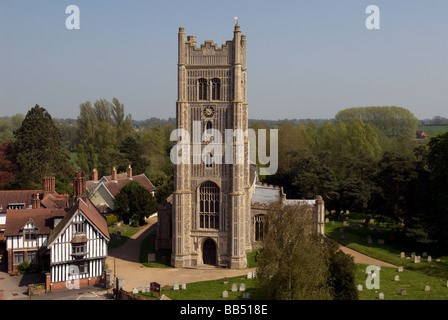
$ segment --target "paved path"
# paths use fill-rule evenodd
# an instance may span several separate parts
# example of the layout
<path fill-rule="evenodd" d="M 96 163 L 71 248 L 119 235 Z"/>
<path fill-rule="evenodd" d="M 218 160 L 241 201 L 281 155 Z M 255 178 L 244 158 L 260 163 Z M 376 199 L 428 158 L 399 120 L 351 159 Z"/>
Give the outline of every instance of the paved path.
<path fill-rule="evenodd" d="M 135 234 L 123 245 L 117 248 L 110 250 L 109 256 L 113 257 L 107 260 L 108 267 L 112 270 L 112 274 L 114 274 L 114 264 L 116 269 L 116 276 L 123 276 L 125 279 L 124 289 L 130 291 L 135 287 L 147 286 L 154 281 L 160 283 L 162 287 L 166 285 L 172 286 L 176 281 L 180 284 L 200 281 L 220 279 L 226 277 L 232 277 L 242 275 L 247 275 L 248 271 L 253 271 L 256 269 L 235 270 L 210 267 L 205 267 L 200 269 L 186 268 L 149 268 L 142 265 L 139 261 L 139 254 L 141 243 L 147 236 L 151 232 L 156 229 L 157 215 L 147 219 L 147 224 L 139 232 Z M 342 251 L 354 257 L 355 263 L 371 264 L 391 267 L 395 267 L 394 265 L 369 257 L 354 250 L 341 246 Z"/>

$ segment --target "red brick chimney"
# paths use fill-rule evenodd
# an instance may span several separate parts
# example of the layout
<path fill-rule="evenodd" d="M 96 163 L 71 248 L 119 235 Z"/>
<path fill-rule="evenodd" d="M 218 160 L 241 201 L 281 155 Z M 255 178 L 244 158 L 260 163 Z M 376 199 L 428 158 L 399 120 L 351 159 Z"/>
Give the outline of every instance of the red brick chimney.
<path fill-rule="evenodd" d="M 43 178 L 43 187 L 44 193 L 54 193 L 55 191 L 55 177 L 50 177 L 48 176 Z"/>
<path fill-rule="evenodd" d="M 35 194 L 33 194 L 32 197 L 32 209 L 40 209 L 40 204 L 41 204 L 40 200 L 39 193 Z"/>
<path fill-rule="evenodd" d="M 92 175 L 92 180 L 96 182 L 98 181 L 98 172 L 96 168 L 94 170 L 93 168 Z"/>
<path fill-rule="evenodd" d="M 132 168 L 130 164 L 127 169 L 127 176 L 128 178 L 132 178 Z"/>
<path fill-rule="evenodd" d="M 74 180 L 73 181 L 73 199 L 74 203 L 78 198 L 84 199 L 82 200 L 86 201 L 86 184 L 85 173 L 82 171 L 78 171 L 75 176 Z"/>
<path fill-rule="evenodd" d="M 116 179 L 117 181 L 117 172 L 115 167 L 113 167 L 112 171 L 112 175 L 111 179 L 115 181 Z"/>

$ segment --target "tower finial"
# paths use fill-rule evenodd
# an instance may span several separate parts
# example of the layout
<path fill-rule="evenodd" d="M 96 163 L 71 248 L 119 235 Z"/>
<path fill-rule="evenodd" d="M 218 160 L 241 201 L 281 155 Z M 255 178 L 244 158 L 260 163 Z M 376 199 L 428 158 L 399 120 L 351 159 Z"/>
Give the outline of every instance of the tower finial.
<path fill-rule="evenodd" d="M 234 20 L 236 21 L 235 28 L 238 26 L 239 29 L 238 18 L 237 16 L 234 16 Z"/>

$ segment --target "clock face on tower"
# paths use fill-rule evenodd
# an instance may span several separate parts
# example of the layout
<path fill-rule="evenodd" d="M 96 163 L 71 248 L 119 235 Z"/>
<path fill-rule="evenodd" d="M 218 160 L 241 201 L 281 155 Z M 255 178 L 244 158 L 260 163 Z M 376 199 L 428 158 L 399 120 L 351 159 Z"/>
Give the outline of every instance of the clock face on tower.
<path fill-rule="evenodd" d="M 209 118 L 213 116 L 215 112 L 215 110 L 213 106 L 206 106 L 203 110 L 203 115 L 208 118 Z"/>

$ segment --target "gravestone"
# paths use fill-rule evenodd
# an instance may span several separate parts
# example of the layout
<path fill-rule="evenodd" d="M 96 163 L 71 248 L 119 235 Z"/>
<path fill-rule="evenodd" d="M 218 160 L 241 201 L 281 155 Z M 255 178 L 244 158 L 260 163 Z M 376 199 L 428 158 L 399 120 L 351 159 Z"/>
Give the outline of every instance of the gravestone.
<path fill-rule="evenodd" d="M 181 288 L 183 289 L 181 290 L 186 290 L 186 283 L 183 283 Z"/>
<path fill-rule="evenodd" d="M 149 253 L 147 257 L 147 261 L 148 260 L 147 262 L 154 262 L 156 261 L 156 254 L 154 253 Z"/>
<path fill-rule="evenodd" d="M 421 260 L 420 256 L 414 256 L 414 263 L 420 263 L 421 261 Z"/>
<path fill-rule="evenodd" d="M 245 299 L 249 299 L 249 293 L 245 292 L 242 294 L 242 298 Z"/>
<path fill-rule="evenodd" d="M 179 290 L 179 284 L 180 283 L 176 282 L 175 281 L 173 290 Z"/>
<path fill-rule="evenodd" d="M 146 286 L 143 286 L 142 289 L 142 293 L 149 293 L 150 292 L 150 288 Z"/>
<path fill-rule="evenodd" d="M 405 252 L 401 252 L 400 257 L 401 258 L 405 258 Z"/>
<path fill-rule="evenodd" d="M 252 279 L 253 277 L 253 276 L 252 272 L 249 271 L 247 275 L 247 279 Z"/>
<path fill-rule="evenodd" d="M 240 283 L 239 287 L 239 291 L 245 291 L 245 283 Z"/>
<path fill-rule="evenodd" d="M 222 292 L 222 298 L 228 298 L 228 291 L 226 290 Z"/>
<path fill-rule="evenodd" d="M 254 280 L 257 276 L 257 272 L 254 271 L 253 274 L 253 278 Z"/>
<path fill-rule="evenodd" d="M 347 226 L 347 221 L 343 221 L 343 226 Z"/>
<path fill-rule="evenodd" d="M 427 287 L 426 285 L 424 290 L 425 292 L 429 292 L 430 290 L 430 286 L 427 285 Z"/>
<path fill-rule="evenodd" d="M 394 280 L 394 281 L 398 282 L 400 279 L 398 275 L 395 275 Z"/>
<path fill-rule="evenodd" d="M 401 295 L 404 295 L 402 296 L 407 295 L 407 290 L 406 289 L 402 289 L 401 291 Z"/>
<path fill-rule="evenodd" d="M 422 254 L 422 258 L 423 256 L 424 258 L 427 257 L 427 252 L 423 252 Z"/>
<path fill-rule="evenodd" d="M 327 223 L 330 221 L 329 218 L 326 218 L 325 221 Z"/>
<path fill-rule="evenodd" d="M 412 252 L 411 254 L 411 258 L 415 257 L 416 256 L 415 252 Z"/>
<path fill-rule="evenodd" d="M 430 256 L 427 257 L 427 262 L 432 262 L 432 257 Z"/>
<path fill-rule="evenodd" d="M 238 291 L 237 284 L 235 283 L 232 284 L 232 290 L 231 288 L 232 292 L 234 292 Z"/>
<path fill-rule="evenodd" d="M 228 282 L 228 278 L 226 277 L 224 277 L 223 282 L 225 284 L 229 283 Z"/>
<path fill-rule="evenodd" d="M 403 272 L 403 267 L 398 267 L 398 272 Z"/>
<path fill-rule="evenodd" d="M 367 235 L 366 239 L 367 237 L 367 242 L 370 244 L 372 244 L 372 239 L 371 235 Z"/>
<path fill-rule="evenodd" d="M 140 291 L 136 288 L 134 288 L 132 292 L 134 294 L 138 294 L 139 292 Z"/>
<path fill-rule="evenodd" d="M 363 291 L 363 285 L 359 284 L 358 283 L 357 290 L 359 291 Z"/>
<path fill-rule="evenodd" d="M 335 221 L 331 221 L 331 225 L 334 225 L 335 223 Z"/>
<path fill-rule="evenodd" d="M 379 293 L 379 300 L 384 300 L 384 293 Z"/>

